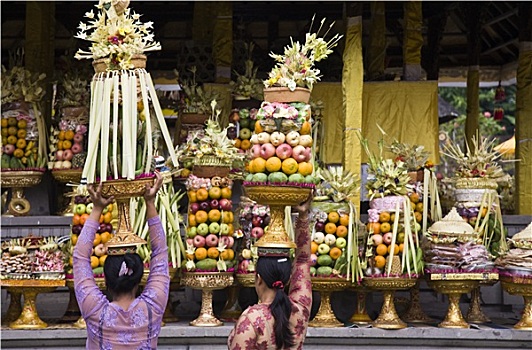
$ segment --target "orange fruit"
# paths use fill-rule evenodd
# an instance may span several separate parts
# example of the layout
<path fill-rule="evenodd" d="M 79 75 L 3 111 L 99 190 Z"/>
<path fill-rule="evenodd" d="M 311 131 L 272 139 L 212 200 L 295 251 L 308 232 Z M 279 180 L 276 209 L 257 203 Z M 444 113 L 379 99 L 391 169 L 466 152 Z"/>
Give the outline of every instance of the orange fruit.
<path fill-rule="evenodd" d="M 99 264 L 100 264 L 99 266 L 103 267 L 106 259 L 107 258 L 107 254 L 103 255 L 99 258 Z"/>
<path fill-rule="evenodd" d="M 419 212 L 423 212 L 423 204 L 424 203 L 420 202 L 416 204 L 415 211 Z"/>
<path fill-rule="evenodd" d="M 345 238 L 348 234 L 348 228 L 346 226 L 342 225 L 338 225 L 336 231 L 336 236 L 339 237 L 343 237 Z"/>
<path fill-rule="evenodd" d="M 251 148 L 251 142 L 248 140 L 242 140 L 240 146 L 241 149 L 243 150 L 247 150 Z"/>
<path fill-rule="evenodd" d="M 192 190 L 189 190 L 188 193 L 188 197 L 190 202 L 192 203 L 197 202 L 197 198 L 196 191 Z"/>
<path fill-rule="evenodd" d="M 392 245 L 394 246 L 391 245 L 387 247 L 387 252 L 390 253 L 392 248 L 393 246 L 394 248 L 394 253 L 392 254 L 397 255 L 399 253 L 400 249 L 400 247 L 396 244 Z"/>
<path fill-rule="evenodd" d="M 103 223 L 104 221 L 104 216 L 102 213 L 99 218 L 99 223 Z"/>
<path fill-rule="evenodd" d="M 390 222 L 394 222 L 395 220 L 395 215 L 393 212 L 390 216 Z"/>
<path fill-rule="evenodd" d="M 211 222 L 217 222 L 220 220 L 221 216 L 221 212 L 217 209 L 213 209 L 209 211 L 208 216 L 208 220 Z"/>
<path fill-rule="evenodd" d="M 90 257 L 91 264 L 91 268 L 94 268 L 92 269 L 99 267 L 100 263 L 100 262 L 99 258 L 93 255 L 93 256 Z"/>
<path fill-rule="evenodd" d="M 27 144 L 25 139 L 19 138 L 16 143 L 16 147 L 21 149 L 25 149 L 25 148 Z"/>
<path fill-rule="evenodd" d="M 276 157 L 270 157 L 266 162 L 265 167 L 266 165 L 266 170 L 271 173 L 280 171 L 282 164 L 280 158 Z"/>
<path fill-rule="evenodd" d="M 282 170 L 284 174 L 290 175 L 296 173 L 298 170 L 298 165 L 297 161 L 293 158 L 288 158 L 282 161 Z"/>
<path fill-rule="evenodd" d="M 65 138 L 65 131 L 60 131 L 58 135 L 58 139 L 61 141 L 63 141 Z"/>
<path fill-rule="evenodd" d="M 409 196 L 410 200 L 414 203 L 418 203 L 420 199 L 420 198 L 419 194 L 418 194 L 414 192 L 415 193 L 413 193 Z"/>
<path fill-rule="evenodd" d="M 203 247 L 198 247 L 200 248 L 196 248 L 194 255 L 197 260 L 202 260 L 206 258 L 207 256 L 207 249 Z"/>
<path fill-rule="evenodd" d="M 81 215 L 80 218 L 80 223 L 78 224 L 83 225 L 84 225 L 89 216 L 89 214 L 85 213 Z"/>
<path fill-rule="evenodd" d="M 213 259 L 217 259 L 220 253 L 218 249 L 215 247 L 209 247 L 207 251 L 207 255 L 208 257 Z"/>
<path fill-rule="evenodd" d="M 232 195 L 232 192 L 230 188 L 229 187 L 225 187 L 221 189 L 221 197 L 227 199 L 231 199 Z"/>
<path fill-rule="evenodd" d="M 214 186 L 210 188 L 208 192 L 209 192 L 209 197 L 212 199 L 219 199 L 221 196 L 221 191 L 220 187 L 216 186 Z"/>
<path fill-rule="evenodd" d="M 391 226 L 389 222 L 382 222 L 380 226 L 380 231 L 383 235 L 385 233 L 390 232 L 391 228 Z"/>
<path fill-rule="evenodd" d="M 381 212 L 379 215 L 379 222 L 383 223 L 384 222 L 389 222 L 391 217 L 389 212 Z"/>
<path fill-rule="evenodd" d="M 387 248 L 386 244 L 380 243 L 376 248 L 376 254 L 382 256 L 386 255 L 388 252 L 388 246 Z"/>
<path fill-rule="evenodd" d="M 237 138 L 237 139 L 234 140 L 234 146 L 237 148 L 241 148 L 241 140 Z"/>
<path fill-rule="evenodd" d="M 377 255 L 379 256 L 375 256 L 375 267 L 381 269 L 385 266 L 386 260 L 383 256 Z"/>
<path fill-rule="evenodd" d="M 420 223 L 422 220 L 422 213 L 420 212 L 416 212 L 418 211 L 414 212 L 414 214 L 416 222 Z"/>
<path fill-rule="evenodd" d="M 18 129 L 17 134 L 16 134 L 19 139 L 25 139 L 27 135 L 27 131 L 24 129 Z"/>
<path fill-rule="evenodd" d="M 336 224 L 330 222 L 325 225 L 325 232 L 328 234 L 335 234 L 337 229 L 337 228 Z"/>
<path fill-rule="evenodd" d="M 250 171 L 253 173 L 261 173 L 265 172 L 266 168 L 266 160 L 260 157 L 252 160 L 250 166 Z"/>
<path fill-rule="evenodd" d="M 404 247 L 404 243 L 400 243 L 402 244 L 399 244 L 399 252 L 402 253 L 403 253 Z"/>
<path fill-rule="evenodd" d="M 310 175 L 313 173 L 313 167 L 312 163 L 308 162 L 300 162 L 298 166 L 298 171 L 301 175 L 305 176 Z"/>
<path fill-rule="evenodd" d="M 207 221 L 209 217 L 207 212 L 203 210 L 198 210 L 195 215 L 197 225 L 198 224 L 199 224 L 207 222 Z"/>
<path fill-rule="evenodd" d="M 205 188 L 201 188 L 196 191 L 197 201 L 204 201 L 208 199 L 209 198 L 209 194 L 207 190 Z"/>
<path fill-rule="evenodd" d="M 340 225 L 347 226 L 349 225 L 349 215 L 345 214 L 343 214 L 342 216 L 341 214 L 339 221 Z"/>
<path fill-rule="evenodd" d="M 312 254 L 316 254 L 316 253 L 318 249 L 319 244 L 314 241 L 312 241 L 311 244 L 311 252 Z"/>
<path fill-rule="evenodd" d="M 72 142 L 69 140 L 64 140 L 63 143 L 63 149 L 70 149 L 72 146 Z"/>
<path fill-rule="evenodd" d="M 226 261 L 230 261 L 234 259 L 235 254 L 233 250 L 231 249 L 226 249 L 222 252 L 221 253 L 221 258 Z"/>
<path fill-rule="evenodd" d="M 227 224 L 231 224 L 233 222 L 234 218 L 234 214 L 232 212 L 228 211 L 224 211 L 222 215 L 222 222 Z"/>
<path fill-rule="evenodd" d="M 234 232 L 234 227 L 232 223 L 228 223 L 229 231 L 229 235 L 232 235 Z M 230 217 L 233 218 L 233 216 Z"/>
<path fill-rule="evenodd" d="M 337 247 L 334 247 L 330 249 L 329 254 L 333 260 L 335 260 L 339 258 L 342 254 L 342 250 L 341 249 Z"/>
<path fill-rule="evenodd" d="M 25 129 L 27 126 L 27 121 L 23 119 L 19 120 L 18 119 L 16 126 L 20 129 Z"/>
<path fill-rule="evenodd" d="M 110 232 L 104 232 L 100 234 L 101 242 L 101 243 L 105 244 L 106 243 L 111 239 L 112 235 Z"/>
<path fill-rule="evenodd" d="M 71 140 L 73 139 L 75 134 L 73 130 L 67 130 L 65 133 L 64 138 L 65 136 L 65 140 Z"/>
<path fill-rule="evenodd" d="M 336 224 L 339 220 L 339 214 L 335 211 L 328 213 L 328 221 L 333 223 Z"/>
<path fill-rule="evenodd" d="M 93 242 L 93 246 L 96 246 L 101 243 L 101 235 L 97 233 L 96 232 L 95 237 Z"/>
<path fill-rule="evenodd" d="M 103 222 L 107 224 L 107 223 L 111 223 L 112 217 L 112 213 L 113 212 L 109 211 L 103 215 Z"/>
<path fill-rule="evenodd" d="M 188 225 L 191 226 L 197 226 L 196 216 L 193 214 L 189 214 L 188 217 Z"/>
<path fill-rule="evenodd" d="M 73 246 L 75 246 L 78 240 L 78 235 L 74 234 L 72 234 L 70 240 L 71 238 L 71 242 Z"/>
<path fill-rule="evenodd" d="M 303 122 L 303 123 L 299 132 L 302 135 L 307 135 L 311 134 L 311 128 L 312 130 L 311 124 L 307 121 Z"/>
<path fill-rule="evenodd" d="M 8 135 L 13 136 L 15 136 L 17 134 L 18 130 L 15 126 L 12 126 L 8 128 Z"/>
<path fill-rule="evenodd" d="M 254 131 L 257 135 L 258 134 L 265 131 L 264 130 L 264 129 L 260 123 L 260 122 L 258 119 L 255 123 Z"/>
<path fill-rule="evenodd" d="M 377 223 L 368 223 L 367 228 L 369 229 L 367 230 L 376 234 L 379 234 L 380 232 L 380 223 L 376 222 Z"/>
<path fill-rule="evenodd" d="M 73 217 L 72 224 L 75 225 L 81 224 L 80 223 L 80 215 L 78 214 L 74 214 Z"/>

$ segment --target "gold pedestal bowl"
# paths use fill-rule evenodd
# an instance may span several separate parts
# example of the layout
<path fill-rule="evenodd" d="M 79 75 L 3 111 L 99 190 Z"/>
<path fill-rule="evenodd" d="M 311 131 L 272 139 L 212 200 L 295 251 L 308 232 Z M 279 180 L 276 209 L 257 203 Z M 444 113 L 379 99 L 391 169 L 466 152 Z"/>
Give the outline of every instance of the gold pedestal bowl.
<path fill-rule="evenodd" d="M 520 321 L 516 324 L 514 326 L 515 329 L 532 331 L 532 278 L 516 278 L 509 276 L 500 276 L 501 283 L 503 288 L 510 294 L 515 295 L 521 295 L 524 299 L 524 307 Z"/>
<path fill-rule="evenodd" d="M 480 285 L 475 288 L 471 291 L 471 299 L 468 311 L 466 317 L 467 322 L 471 323 L 475 323 L 479 324 L 491 322 L 491 319 L 482 311 L 481 306 L 481 289 L 480 291 L 481 286 L 491 286 L 497 283 L 497 280 L 490 280 L 486 281 L 480 281 Z"/>
<path fill-rule="evenodd" d="M 38 185 L 41 181 L 45 170 L 41 171 L 2 171 L 0 175 L 0 188 L 11 188 L 12 195 L 8 205 L 6 215 L 13 216 L 26 216 L 29 214 L 31 207 L 30 202 L 24 198 L 24 189 Z"/>
<path fill-rule="evenodd" d="M 479 282 L 478 280 L 429 280 L 427 284 L 437 292 L 447 295 L 449 299 L 449 304 L 447 313 L 445 318 L 442 322 L 438 324 L 438 327 L 443 328 L 469 328 L 469 325 L 463 317 L 462 313 L 459 306 L 459 302 L 461 295 L 469 292 L 478 286 Z"/>
<path fill-rule="evenodd" d="M 239 285 L 245 288 L 254 288 L 255 286 L 255 273 L 238 274 L 238 272 L 235 276 L 237 281 Z"/>
<path fill-rule="evenodd" d="M 410 303 L 409 307 L 405 313 L 405 314 L 401 316 L 401 319 L 409 323 L 429 323 L 433 321 L 430 317 L 426 315 L 421 306 L 419 298 L 419 293 L 420 281 L 418 280 L 415 286 L 410 289 Z"/>
<path fill-rule="evenodd" d="M 339 278 L 315 278 L 311 278 L 312 284 L 312 289 L 319 292 L 321 301 L 319 309 L 313 320 L 309 322 L 309 327 L 324 327 L 329 328 L 338 327 L 342 327 L 343 323 L 339 322 L 333 312 L 330 302 L 330 297 L 332 292 L 341 291 L 349 287 L 351 283 L 347 280 Z"/>
<path fill-rule="evenodd" d="M 265 233 L 254 245 L 260 248 L 294 248 L 297 246 L 289 238 L 284 227 L 285 211 L 285 207 L 297 205 L 305 201 L 309 196 L 312 190 L 311 188 L 274 186 L 245 186 L 246 196 L 260 204 L 265 205 L 269 205 L 270 209 L 270 220 L 269 229 Z"/>
<path fill-rule="evenodd" d="M 78 184 L 81 182 L 82 174 L 82 169 L 59 169 L 57 170 L 52 170 L 51 173 L 54 179 L 59 182 L 64 184 L 71 183 Z M 67 216 L 73 216 L 72 208 L 74 203 L 74 194 L 71 197 L 70 203 L 63 208 L 58 215 Z M 63 192 L 59 195 L 62 197 L 67 194 Z"/>
<path fill-rule="evenodd" d="M 234 280 L 233 273 L 227 272 L 183 272 L 181 280 L 182 285 L 187 286 L 193 289 L 197 289 L 202 291 L 202 298 L 200 314 L 198 318 L 190 322 L 190 325 L 201 327 L 211 327 L 223 325 L 223 322 L 217 319 L 214 315 L 212 305 L 212 300 L 213 290 L 218 290 L 223 289 L 233 284 Z"/>
<path fill-rule="evenodd" d="M 370 289 L 383 292 L 383 304 L 379 316 L 372 324 L 373 327 L 385 329 L 402 329 L 407 327 L 407 324 L 400 319 L 395 308 L 394 299 L 395 290 L 407 290 L 415 286 L 417 279 L 411 278 L 383 277 L 365 277 L 363 280 L 363 285 Z"/>
<path fill-rule="evenodd" d="M 348 321 L 349 323 L 360 324 L 368 324 L 373 322 L 367 311 L 366 304 L 367 293 L 370 291 L 362 285 L 353 285 L 349 288 L 356 292 L 356 307 L 355 311 Z"/>

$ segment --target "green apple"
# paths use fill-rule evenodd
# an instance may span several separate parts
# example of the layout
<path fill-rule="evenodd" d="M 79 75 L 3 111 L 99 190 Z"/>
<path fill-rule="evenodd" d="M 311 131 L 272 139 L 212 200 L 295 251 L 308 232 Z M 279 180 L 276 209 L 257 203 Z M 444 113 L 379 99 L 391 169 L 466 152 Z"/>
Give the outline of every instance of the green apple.
<path fill-rule="evenodd" d="M 75 208 L 75 213 L 79 215 L 81 215 L 85 213 L 86 213 L 86 205 L 84 204 L 77 204 Z"/>
<path fill-rule="evenodd" d="M 187 237 L 190 238 L 194 238 L 197 234 L 197 228 L 194 226 L 192 226 L 188 228 L 187 233 Z"/>
<path fill-rule="evenodd" d="M 85 211 L 88 215 L 89 214 L 92 212 L 93 208 L 93 203 L 89 203 L 86 206 Z"/>
<path fill-rule="evenodd" d="M 220 225 L 220 234 L 223 235 L 229 235 L 230 229 L 228 225 L 228 224 L 223 223 L 221 224 Z"/>
<path fill-rule="evenodd" d="M 220 224 L 216 222 L 212 222 L 209 226 L 209 232 L 212 234 L 218 234 L 220 231 Z"/>
<path fill-rule="evenodd" d="M 209 225 L 208 225 L 205 223 L 200 223 L 202 224 L 198 225 L 196 230 L 197 234 L 201 235 L 202 236 L 206 236 L 209 232 Z"/>
<path fill-rule="evenodd" d="M 342 248 L 346 247 L 347 243 L 346 239 L 342 237 L 338 237 L 340 238 L 337 238 L 335 244 L 338 248 L 342 249 Z"/>
<path fill-rule="evenodd" d="M 329 245 L 325 243 L 320 243 L 318 247 L 318 253 L 321 255 L 328 254 L 330 250 L 330 249 Z"/>

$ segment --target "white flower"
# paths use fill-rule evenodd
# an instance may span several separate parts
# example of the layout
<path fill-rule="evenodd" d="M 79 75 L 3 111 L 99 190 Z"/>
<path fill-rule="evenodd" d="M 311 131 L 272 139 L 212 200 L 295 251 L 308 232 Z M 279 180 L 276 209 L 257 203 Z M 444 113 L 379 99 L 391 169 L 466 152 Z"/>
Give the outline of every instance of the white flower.
<path fill-rule="evenodd" d="M 93 19 L 94 17 L 94 13 L 92 9 L 91 10 L 91 11 L 85 13 L 85 17 L 90 18 L 88 19 Z"/>

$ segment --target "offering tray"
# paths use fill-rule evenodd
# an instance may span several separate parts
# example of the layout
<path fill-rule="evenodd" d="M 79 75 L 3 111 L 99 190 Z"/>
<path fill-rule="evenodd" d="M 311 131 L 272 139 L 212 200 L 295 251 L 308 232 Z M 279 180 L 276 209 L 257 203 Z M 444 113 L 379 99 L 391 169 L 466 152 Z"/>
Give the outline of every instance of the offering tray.
<path fill-rule="evenodd" d="M 384 277 L 365 277 L 362 282 L 364 286 L 370 289 L 383 292 L 383 299 L 384 299 L 381 311 L 378 317 L 372 324 L 373 327 L 385 329 L 402 329 L 407 327 L 407 324 L 400 319 L 395 308 L 394 299 L 395 290 L 407 290 L 415 286 L 418 278 Z"/>
<path fill-rule="evenodd" d="M 502 286 L 509 294 L 516 295 L 521 295 L 524 299 L 524 308 L 522 314 L 521 320 L 514 326 L 515 329 L 532 331 L 532 277 L 528 276 L 508 275 L 501 275 L 500 279 Z"/>
<path fill-rule="evenodd" d="M 260 204 L 265 205 L 269 205 L 270 209 L 270 222 L 268 231 L 255 243 L 255 246 L 266 248 L 294 248 L 297 246 L 289 238 L 284 227 L 285 211 L 285 207 L 297 205 L 305 201 L 309 196 L 312 190 L 312 187 L 277 186 L 273 185 L 269 186 L 257 186 L 245 184 L 245 188 L 246 196 Z"/>
<path fill-rule="evenodd" d="M 64 170 L 52 170 L 51 173 L 55 180 L 62 183 L 79 183 L 81 182 L 82 174 L 82 169 L 66 169 Z"/>
<path fill-rule="evenodd" d="M 234 280 L 232 272 L 183 272 L 181 279 L 182 285 L 202 291 L 202 301 L 201 305 L 200 316 L 189 323 L 193 326 L 206 327 L 220 326 L 224 323 L 214 316 L 212 305 L 212 300 L 213 290 L 220 290 L 232 285 Z"/>
<path fill-rule="evenodd" d="M 41 181 L 45 170 L 20 171 L 14 170 L 12 171 L 2 171 L 0 175 L 0 184 L 1 188 L 12 188 L 12 194 L 10 202 L 9 200 L 7 215 L 20 216 L 25 216 L 29 214 L 31 207 L 30 202 L 24 198 L 24 189 L 38 185 Z"/>
<path fill-rule="evenodd" d="M 317 313 L 313 320 L 309 322 L 309 327 L 324 327 L 328 328 L 337 327 L 342 327 L 343 323 L 339 322 L 333 312 L 330 301 L 331 292 L 341 291 L 347 288 L 351 285 L 350 281 L 344 278 L 328 277 L 311 277 L 312 289 L 319 292 L 321 302 Z"/>

